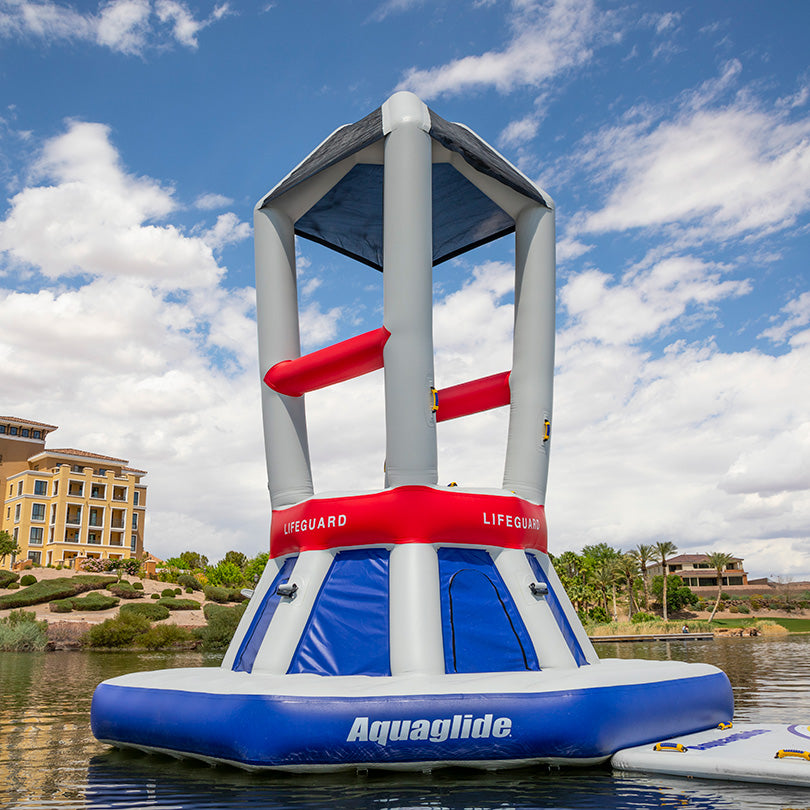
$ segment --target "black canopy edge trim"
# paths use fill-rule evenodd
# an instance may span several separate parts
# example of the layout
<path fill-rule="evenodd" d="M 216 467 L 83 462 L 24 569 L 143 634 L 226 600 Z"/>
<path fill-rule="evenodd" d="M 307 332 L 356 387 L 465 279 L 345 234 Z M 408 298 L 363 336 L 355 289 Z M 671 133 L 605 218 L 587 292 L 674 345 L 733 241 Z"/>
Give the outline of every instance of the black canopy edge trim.
<path fill-rule="evenodd" d="M 340 254 L 357 261 L 382 273 L 383 268 L 378 264 L 362 256 L 337 246 L 334 244 L 309 233 L 303 232 L 296 228 L 294 231 L 296 235 L 325 247 Z"/>
<path fill-rule="evenodd" d="M 338 253 L 361 263 L 383 273 L 383 267 L 376 263 L 364 257 L 342 248 L 311 234 L 295 229 L 295 235 L 318 244 Z M 437 266 L 470 251 L 515 232 L 515 226 L 513 225 L 496 233 L 456 250 L 441 256 L 434 260 L 432 266 Z"/>
<path fill-rule="evenodd" d="M 433 266 L 436 266 L 463 254 L 515 232 L 515 225 L 513 224 L 507 228 L 469 244 L 461 248 L 455 250 L 434 260 Z"/>

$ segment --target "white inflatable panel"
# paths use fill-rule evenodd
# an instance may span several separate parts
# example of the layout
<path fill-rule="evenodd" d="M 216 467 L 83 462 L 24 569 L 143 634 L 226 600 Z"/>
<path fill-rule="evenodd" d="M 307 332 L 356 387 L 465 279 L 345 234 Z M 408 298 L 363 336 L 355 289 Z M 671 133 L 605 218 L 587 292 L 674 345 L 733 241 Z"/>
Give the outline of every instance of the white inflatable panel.
<path fill-rule="evenodd" d="M 619 770 L 727 780 L 768 783 L 810 787 L 810 725 L 740 722 L 727 729 L 718 728 L 664 740 L 618 751 L 611 759 L 613 767 Z"/>

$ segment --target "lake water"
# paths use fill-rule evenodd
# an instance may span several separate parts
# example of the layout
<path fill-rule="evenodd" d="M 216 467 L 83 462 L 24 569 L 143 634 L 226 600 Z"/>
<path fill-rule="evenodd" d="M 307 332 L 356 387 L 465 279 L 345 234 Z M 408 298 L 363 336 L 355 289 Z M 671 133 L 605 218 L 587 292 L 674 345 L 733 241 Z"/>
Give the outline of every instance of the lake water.
<path fill-rule="evenodd" d="M 156 808 L 160 810 L 217 810 L 221 808 L 266 808 L 270 810 L 413 810 L 423 808 L 500 810 L 546 808 L 602 810 L 625 808 L 741 808 L 748 810 L 799 808 L 810 810 L 810 790 L 653 776 L 643 777 L 613 773 L 610 767 L 554 770 L 541 767 L 492 774 L 449 768 L 427 774 L 305 775 L 248 774 L 235 769 L 118 751 L 97 743 L 90 731 L 89 712 L 93 689 L 101 680 L 131 671 L 186 666 L 217 666 L 220 657 L 198 654 L 57 652 L 40 654 L 0 653 L 0 808 L 99 808 Z M 736 702 L 735 720 L 810 723 L 810 635 L 795 635 L 790 637 L 597 645 L 603 657 L 671 659 L 709 662 L 726 670 L 733 684 Z"/>

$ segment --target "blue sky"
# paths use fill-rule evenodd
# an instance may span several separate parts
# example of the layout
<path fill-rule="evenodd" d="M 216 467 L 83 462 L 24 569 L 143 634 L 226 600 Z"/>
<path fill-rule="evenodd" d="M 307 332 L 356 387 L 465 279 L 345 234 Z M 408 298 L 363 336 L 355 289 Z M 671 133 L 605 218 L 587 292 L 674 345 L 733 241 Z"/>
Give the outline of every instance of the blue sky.
<path fill-rule="evenodd" d="M 269 511 L 262 447 L 253 301 L 252 205 L 336 127 L 366 115 L 397 89 L 411 89 L 442 117 L 469 125 L 550 194 L 558 206 L 558 333 L 554 444 L 547 504 L 552 551 L 604 541 L 621 548 L 668 538 L 684 552 L 726 550 L 744 557 L 750 574 L 810 578 L 810 232 L 810 71 L 806 44 L 810 7 L 796 2 L 592 2 L 581 0 L 185 3 L 174 0 L 116 0 L 100 4 L 0 0 L 0 183 L 0 342 L 4 413 L 60 425 L 48 444 L 116 455 L 149 472 L 148 549 L 163 557 L 193 546 L 215 559 L 232 547 L 252 554 L 266 547 Z M 439 387 L 510 368 L 512 239 L 506 238 L 435 269 L 436 370 Z M 307 407 L 318 490 L 380 487 L 383 439 L 379 373 L 310 396 Z M 307 350 L 381 325 L 380 275 L 306 242 L 298 243 L 303 340 Z M 499 486 L 506 414 L 499 410 L 440 426 L 440 480 Z"/>

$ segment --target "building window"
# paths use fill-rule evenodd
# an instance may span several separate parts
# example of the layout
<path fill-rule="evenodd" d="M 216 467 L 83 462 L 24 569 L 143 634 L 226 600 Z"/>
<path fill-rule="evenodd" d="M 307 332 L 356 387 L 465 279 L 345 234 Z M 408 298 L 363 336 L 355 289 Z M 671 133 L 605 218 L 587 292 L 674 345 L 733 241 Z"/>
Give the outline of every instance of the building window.
<path fill-rule="evenodd" d="M 15 543 L 18 541 L 19 529 L 19 527 L 15 527 L 13 530 L 13 539 Z"/>
<path fill-rule="evenodd" d="M 39 565 L 41 560 L 41 551 L 28 551 L 28 559 L 32 561 L 35 565 Z"/>
<path fill-rule="evenodd" d="M 9 427 L 9 435 L 17 435 L 18 433 L 18 429 L 19 428 L 11 426 L 13 427 Z"/>
<path fill-rule="evenodd" d="M 15 522 L 19 522 L 20 518 L 21 505 L 19 502 L 15 507 L 15 516 L 14 518 Z"/>
<path fill-rule="evenodd" d="M 88 544 L 100 544 L 100 539 L 98 534 L 94 532 L 90 532 L 88 535 Z"/>
<path fill-rule="evenodd" d="M 140 496 L 140 492 L 136 490 L 133 494 L 133 504 L 136 506 L 140 505 L 139 504 Z"/>
<path fill-rule="evenodd" d="M 57 505 L 53 503 L 51 511 L 50 523 L 53 524 L 56 522 L 56 515 Z"/>
<path fill-rule="evenodd" d="M 0 434 L 5 434 L 6 432 L 6 426 L 4 425 L 0 425 Z"/>
<path fill-rule="evenodd" d="M 77 497 L 82 497 L 83 493 L 83 482 L 81 482 L 70 480 L 68 487 L 68 496 Z"/>
<path fill-rule="evenodd" d="M 29 437 L 30 433 L 30 429 L 26 428 L 22 428 L 21 431 L 21 436 L 26 438 Z"/>
<path fill-rule="evenodd" d="M 32 506 L 32 520 L 37 521 L 45 521 L 45 504 L 39 503 L 33 503 Z"/>
<path fill-rule="evenodd" d="M 23 487 L 23 481 L 19 481 L 17 485 L 17 494 L 18 496 L 22 495 Z"/>
<path fill-rule="evenodd" d="M 137 545 L 137 535 L 131 535 L 131 551 L 135 552 Z"/>
<path fill-rule="evenodd" d="M 39 496 L 43 496 L 47 495 L 47 481 L 41 480 L 35 480 L 34 485 L 34 494 Z"/>
<path fill-rule="evenodd" d="M 104 499 L 106 494 L 106 489 L 105 485 L 97 484 L 91 485 L 91 498 L 100 499 Z"/>
<path fill-rule="evenodd" d="M 96 473 L 100 476 L 105 476 L 107 472 L 107 469 L 105 468 L 99 468 L 98 473 Z"/>
<path fill-rule="evenodd" d="M 97 508 L 91 508 L 89 511 L 89 525 L 98 527 L 103 526 L 103 518 L 104 510 Z"/>
<path fill-rule="evenodd" d="M 29 543 L 33 545 L 42 545 L 43 541 L 43 529 L 40 527 L 32 527 L 30 530 Z"/>
<path fill-rule="evenodd" d="M 39 430 L 33 430 L 32 434 L 33 438 L 38 439 L 42 438 L 41 437 L 41 431 Z"/>
<path fill-rule="evenodd" d="M 132 531 L 137 530 L 138 526 L 138 515 L 137 513 L 133 513 L 132 518 Z"/>
<path fill-rule="evenodd" d="M 54 497 L 58 495 L 59 486 L 59 482 L 57 479 L 53 484 L 53 495 Z"/>

